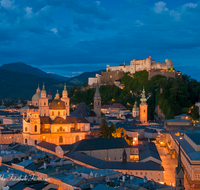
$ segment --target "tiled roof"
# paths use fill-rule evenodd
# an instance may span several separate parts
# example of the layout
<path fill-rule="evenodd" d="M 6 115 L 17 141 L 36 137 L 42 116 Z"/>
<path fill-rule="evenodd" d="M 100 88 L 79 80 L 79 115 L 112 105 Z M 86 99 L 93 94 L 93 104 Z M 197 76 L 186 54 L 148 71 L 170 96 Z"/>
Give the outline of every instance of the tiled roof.
<path fill-rule="evenodd" d="M 66 119 L 64 119 L 60 117 L 56 117 L 52 122 L 52 124 L 63 124 L 78 123 L 89 123 L 85 118 L 81 117 L 74 117 L 68 116 L 70 117 L 66 117 Z"/>
<path fill-rule="evenodd" d="M 196 145 L 200 145 L 200 134 L 198 133 L 186 133 L 186 134 Z"/>
<path fill-rule="evenodd" d="M 73 117 L 69 116 L 67 117 L 65 118 L 67 119 L 60 118 L 62 117 L 57 117 L 53 120 L 50 119 L 50 117 L 40 117 L 41 121 L 41 124 L 63 124 L 78 123 L 90 123 L 83 117 Z"/>
<path fill-rule="evenodd" d="M 80 141 L 80 142 L 75 149 L 77 151 L 90 150 L 94 150 L 109 149 L 126 148 L 130 147 L 129 146 L 124 138 L 96 138 L 94 139 L 84 139 Z"/>
<path fill-rule="evenodd" d="M 43 141 L 39 143 L 36 145 L 42 148 L 50 150 L 54 152 L 55 152 L 55 149 L 57 145 L 53 144 L 54 143 L 50 143 Z"/>
<path fill-rule="evenodd" d="M 100 108 L 103 109 L 116 108 L 124 109 L 128 109 L 120 103 L 114 103 L 111 105 L 104 105 Z"/>
<path fill-rule="evenodd" d="M 96 114 L 92 111 L 91 110 L 85 103 L 80 103 L 76 109 L 71 115 L 71 116 L 80 117 L 85 117 L 96 116 Z"/>

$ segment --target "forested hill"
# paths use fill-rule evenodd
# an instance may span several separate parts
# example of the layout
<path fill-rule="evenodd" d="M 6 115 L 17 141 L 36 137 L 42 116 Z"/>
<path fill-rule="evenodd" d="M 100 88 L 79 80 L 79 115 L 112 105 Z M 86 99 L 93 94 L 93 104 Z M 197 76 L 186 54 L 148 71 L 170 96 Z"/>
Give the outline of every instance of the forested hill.
<path fill-rule="evenodd" d="M 106 85 L 100 87 L 100 91 L 102 99 L 102 104 L 106 104 L 116 102 L 122 103 L 122 104 L 131 109 L 133 106 L 136 99 L 139 105 L 141 92 L 144 86 L 146 92 L 146 96 L 149 97 L 147 102 L 148 104 L 148 111 L 149 115 L 153 120 L 155 113 L 155 108 L 158 104 L 167 118 L 172 118 L 176 115 L 187 112 L 189 108 L 199 101 L 200 87 L 200 83 L 184 74 L 182 79 L 167 78 L 163 76 L 156 76 L 149 80 L 148 79 L 148 71 L 141 71 L 135 73 L 132 78 L 126 72 L 121 79 L 121 83 L 125 84 L 125 89 L 121 89 L 113 85 Z M 78 103 L 82 102 L 86 102 L 90 107 L 93 107 L 93 98 L 95 89 L 89 89 L 85 91 L 81 91 L 81 87 L 77 87 L 73 86 L 69 91 L 69 95 L 71 98 L 71 102 Z"/>

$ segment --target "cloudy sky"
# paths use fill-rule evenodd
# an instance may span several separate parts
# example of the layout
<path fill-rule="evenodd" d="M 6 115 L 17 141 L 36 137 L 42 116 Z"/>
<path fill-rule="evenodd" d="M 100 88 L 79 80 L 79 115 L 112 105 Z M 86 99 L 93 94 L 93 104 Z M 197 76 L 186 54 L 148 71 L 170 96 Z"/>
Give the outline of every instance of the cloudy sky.
<path fill-rule="evenodd" d="M 39 68 L 47 72 L 51 72 L 62 75 L 73 76 L 86 71 L 93 71 L 107 68 L 106 65 L 118 65 L 124 63 L 129 64 L 132 59 L 142 59 L 150 56 L 156 61 L 164 62 L 166 58 L 172 59 L 175 69 L 187 74 L 200 81 L 200 74 L 199 76 L 200 65 L 200 1 L 188 0 L 166 0 L 162 1 L 148 0 L 43 0 L 0 0 L 0 65 L 12 62 L 22 62 Z"/>

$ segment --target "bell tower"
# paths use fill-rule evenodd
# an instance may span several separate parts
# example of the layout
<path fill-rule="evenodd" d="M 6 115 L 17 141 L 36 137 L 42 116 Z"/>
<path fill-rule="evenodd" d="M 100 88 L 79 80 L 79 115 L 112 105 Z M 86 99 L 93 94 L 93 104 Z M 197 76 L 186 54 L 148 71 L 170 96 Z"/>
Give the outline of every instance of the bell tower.
<path fill-rule="evenodd" d="M 70 114 L 70 100 L 68 96 L 68 93 L 66 87 L 66 83 L 65 83 L 63 93 L 62 91 L 62 96 L 61 100 L 64 102 L 65 102 L 66 110 L 66 115 L 69 116 Z"/>
<path fill-rule="evenodd" d="M 96 114 L 97 118 L 97 122 L 100 122 L 101 120 L 101 96 L 99 90 L 98 82 L 97 81 L 96 89 L 94 97 L 94 111 Z"/>
<path fill-rule="evenodd" d="M 137 106 L 137 102 L 136 100 L 132 110 L 132 116 L 135 117 L 139 116 L 139 107 Z"/>
<path fill-rule="evenodd" d="M 143 86 L 142 97 L 140 100 L 141 101 L 140 108 L 140 120 L 142 123 L 146 123 L 147 121 L 147 114 L 148 116 L 147 110 L 148 106 L 146 102 L 147 102 L 147 99 L 146 99 L 144 87 Z"/>
<path fill-rule="evenodd" d="M 182 190 L 186 189 L 184 187 L 184 170 L 182 166 L 181 159 L 181 154 L 180 145 L 180 141 L 179 143 L 179 147 L 178 162 L 178 166 L 176 167 L 175 174 L 175 182 L 176 186 L 175 190 Z"/>
<path fill-rule="evenodd" d="M 39 115 L 42 116 L 49 116 L 49 112 L 48 101 L 48 97 L 46 96 L 46 92 L 44 83 L 43 82 L 43 87 L 41 93 L 41 97 L 39 99 Z"/>

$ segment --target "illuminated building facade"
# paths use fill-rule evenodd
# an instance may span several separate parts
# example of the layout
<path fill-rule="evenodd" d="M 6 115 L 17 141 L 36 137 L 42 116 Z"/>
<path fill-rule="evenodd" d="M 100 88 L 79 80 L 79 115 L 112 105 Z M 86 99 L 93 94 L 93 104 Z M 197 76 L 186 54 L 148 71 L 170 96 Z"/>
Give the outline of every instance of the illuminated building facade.
<path fill-rule="evenodd" d="M 69 99 L 67 95 L 66 84 L 62 93 L 62 97 L 61 100 L 58 91 L 53 101 L 49 103 L 46 94 L 46 92 L 44 84 L 41 92 L 38 86 L 38 88 L 35 94 L 32 99 L 32 103 L 34 107 L 34 109 L 27 110 L 27 114 L 23 121 L 23 144 L 34 145 L 42 141 L 53 143 L 58 145 L 61 144 L 71 144 L 76 142 L 82 139 L 84 139 L 90 130 L 90 124 L 85 118 L 81 117 L 69 117 Z"/>
<path fill-rule="evenodd" d="M 141 101 L 140 108 L 140 121 L 143 123 L 147 123 L 147 114 L 148 116 L 147 111 L 148 106 L 146 102 L 147 102 L 146 95 L 145 97 L 145 92 L 144 87 L 142 93 L 142 98 L 139 100 Z"/>

